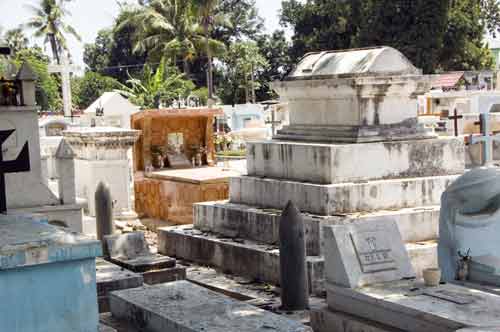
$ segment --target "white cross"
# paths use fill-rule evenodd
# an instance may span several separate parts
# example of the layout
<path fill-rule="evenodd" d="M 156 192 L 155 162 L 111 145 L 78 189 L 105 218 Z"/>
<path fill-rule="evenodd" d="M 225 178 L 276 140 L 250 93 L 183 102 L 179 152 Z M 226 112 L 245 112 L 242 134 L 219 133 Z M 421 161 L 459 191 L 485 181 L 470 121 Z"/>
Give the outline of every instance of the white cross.
<path fill-rule="evenodd" d="M 483 165 L 490 165 L 493 160 L 493 153 L 492 155 L 493 147 L 493 141 L 500 141 L 500 135 L 490 135 L 490 113 L 480 113 L 481 132 L 482 136 L 475 136 L 471 135 L 469 140 L 470 144 L 482 143 L 483 158 L 482 159 Z"/>
<path fill-rule="evenodd" d="M 62 88 L 63 100 L 63 108 L 65 117 L 72 117 L 72 111 L 71 88 L 71 84 L 70 75 L 71 73 L 79 70 L 79 67 L 69 64 L 66 56 L 61 56 L 62 64 L 60 65 L 49 65 L 48 68 L 49 73 L 60 73 L 61 75 Z"/>

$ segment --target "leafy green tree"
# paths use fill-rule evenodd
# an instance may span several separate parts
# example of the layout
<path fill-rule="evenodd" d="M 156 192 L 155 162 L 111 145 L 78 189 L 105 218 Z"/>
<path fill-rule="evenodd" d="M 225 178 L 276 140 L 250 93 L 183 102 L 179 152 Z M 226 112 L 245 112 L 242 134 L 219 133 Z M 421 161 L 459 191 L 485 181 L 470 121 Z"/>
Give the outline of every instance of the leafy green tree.
<path fill-rule="evenodd" d="M 216 13 L 224 15 L 229 24 L 223 24 L 215 26 L 212 32 L 212 38 L 224 42 L 228 47 L 232 42 L 246 40 L 255 40 L 261 34 L 264 29 L 264 20 L 258 15 L 258 11 L 254 0 L 219 0 L 219 4 L 216 9 Z"/>
<path fill-rule="evenodd" d="M 211 38 L 210 31 L 216 24 L 222 25 L 226 23 L 226 17 L 221 12 L 217 13 L 216 11 L 217 7 L 220 3 L 220 0 L 194 0 L 198 13 L 197 13 L 201 22 L 202 27 L 205 40 L 205 53 L 207 57 L 208 77 L 207 81 L 208 99 L 213 100 L 213 73 L 212 54 L 212 50 L 219 50 L 221 53 L 226 49 L 223 43 Z"/>
<path fill-rule="evenodd" d="M 112 49 L 114 41 L 113 38 L 113 33 L 111 29 L 105 29 L 98 31 L 97 36 L 94 43 L 89 43 L 84 45 L 84 49 L 83 60 L 86 65 L 90 71 L 95 72 L 102 73 L 109 66 L 111 49 Z"/>
<path fill-rule="evenodd" d="M 270 87 L 270 82 L 283 78 L 288 71 L 292 68 L 293 63 L 289 53 L 290 45 L 283 30 L 278 30 L 270 35 L 262 35 L 257 40 L 259 51 L 266 60 L 269 65 L 265 67 L 263 71 L 259 73 L 257 80 L 260 84 L 260 88 L 256 92 L 258 100 L 266 100 L 277 97 Z"/>
<path fill-rule="evenodd" d="M 169 65 L 163 58 L 155 72 L 149 65 L 145 66 L 142 77 L 138 78 L 130 78 L 126 85 L 122 85 L 118 92 L 127 97 L 135 104 L 145 108 L 158 108 L 161 106 L 171 106 L 179 97 L 183 98 L 187 98 L 195 88 L 195 84 L 185 78 L 185 74 L 179 72 L 178 67 Z"/>
<path fill-rule="evenodd" d="M 307 52 L 324 50 L 345 49 L 354 47 L 355 38 L 358 32 L 360 24 L 363 18 L 364 1 L 360 0 L 345 1 L 337 0 L 309 0 L 305 3 L 297 0 L 288 0 L 282 2 L 282 7 L 281 24 L 286 27 L 292 28 L 294 32 L 292 39 L 293 44 L 290 50 L 290 55 L 295 62 Z"/>
<path fill-rule="evenodd" d="M 49 58 L 43 54 L 43 50 L 38 47 L 32 47 L 19 50 L 15 55 L 14 62 L 19 69 L 23 62 L 26 62 L 30 65 L 37 76 L 36 85 L 36 103 L 45 111 L 57 110 L 62 108 L 62 101 L 59 90 L 60 90 L 60 85 L 58 81 L 54 76 L 49 74 L 47 67 L 49 62 Z"/>
<path fill-rule="evenodd" d="M 495 37 L 500 30 L 500 3 L 496 0 L 480 0 L 482 21 L 485 25 L 487 31 Z"/>
<path fill-rule="evenodd" d="M 447 71 L 450 70 L 478 70 L 492 67 L 493 63 L 493 58 L 489 49 L 483 40 L 488 18 L 486 16 L 485 8 L 481 7 L 481 3 L 475 0 L 454 0 L 450 9 L 449 18 L 444 37 L 444 46 L 441 51 L 439 58 L 440 69 Z M 494 26 L 490 24 L 489 29 L 494 29 Z"/>
<path fill-rule="evenodd" d="M 195 56 L 198 50 L 203 49 L 203 37 L 200 25 L 197 24 L 194 7 L 192 2 L 183 0 L 151 0 L 138 11 L 137 15 L 130 17 L 126 24 L 134 24 L 137 28 L 135 51 L 148 51 L 148 55 L 150 59 L 158 59 L 166 57 L 176 63 L 180 59 L 183 64 L 184 73 L 189 74 L 189 63 Z"/>
<path fill-rule="evenodd" d="M 255 91 L 260 88 L 260 84 L 255 78 L 267 68 L 269 64 L 260 52 L 256 43 L 248 41 L 233 43 L 223 58 L 222 70 L 223 74 L 222 84 L 218 92 L 220 97 L 225 104 L 235 104 L 243 101 L 248 102 L 252 101 L 254 104 L 257 100 Z"/>
<path fill-rule="evenodd" d="M 102 75 L 113 77 L 123 84 L 129 79 L 129 75 L 136 76 L 142 73 L 143 66 L 147 58 L 147 52 L 134 51 L 135 42 L 136 26 L 129 22 L 131 17 L 137 15 L 137 9 L 126 6 L 124 6 L 114 24 L 110 29 L 104 29 L 98 32 L 95 42 L 84 46 L 84 62 L 90 71 L 98 72 Z"/>
<path fill-rule="evenodd" d="M 23 28 L 14 28 L 16 29 L 12 29 L 5 32 L 4 39 L 7 45 L 11 48 L 11 51 L 14 55 L 23 49 L 27 48 L 29 44 L 29 40 L 28 39 L 25 35 L 22 29 Z"/>
<path fill-rule="evenodd" d="M 29 28 L 34 29 L 34 36 L 40 38 L 40 37 L 45 38 L 45 42 L 50 44 L 54 58 L 58 64 L 61 63 L 60 58 L 61 52 L 66 51 L 69 55 L 69 51 L 64 33 L 72 35 L 81 42 L 81 38 L 74 28 L 63 21 L 65 17 L 72 15 L 64 7 L 64 3 L 72 0 L 41 0 L 38 6 L 27 5 L 28 9 L 30 9 L 34 16 L 30 19 L 26 25 Z"/>
<path fill-rule="evenodd" d="M 72 82 L 72 98 L 75 104 L 81 109 L 85 109 L 93 103 L 96 99 L 100 97 L 103 93 L 113 91 L 121 87 L 120 83 L 115 78 L 104 76 L 98 73 L 88 71 L 81 77 L 73 77 Z"/>
<path fill-rule="evenodd" d="M 439 70 L 487 69 L 491 64 L 491 56 L 482 41 L 486 32 L 495 33 L 500 26 L 500 6 L 495 0 L 365 0 L 342 1 L 338 0 L 308 0 L 304 3 L 296 0 L 284 0 L 281 23 L 294 29 L 293 44 L 291 50 L 292 57 L 295 61 L 307 52 L 312 51 L 386 45 L 395 47 L 401 51 L 418 67 L 423 68 L 424 72 L 429 73 Z"/>
<path fill-rule="evenodd" d="M 437 68 L 439 56 L 443 45 L 443 41 L 448 20 L 449 0 L 416 0 L 412 1 L 398 0 L 373 0 L 365 2 L 367 14 L 366 19 L 362 20 L 356 45 L 361 47 L 370 46 L 387 45 L 396 48 L 404 54 L 415 64 L 429 74 Z"/>

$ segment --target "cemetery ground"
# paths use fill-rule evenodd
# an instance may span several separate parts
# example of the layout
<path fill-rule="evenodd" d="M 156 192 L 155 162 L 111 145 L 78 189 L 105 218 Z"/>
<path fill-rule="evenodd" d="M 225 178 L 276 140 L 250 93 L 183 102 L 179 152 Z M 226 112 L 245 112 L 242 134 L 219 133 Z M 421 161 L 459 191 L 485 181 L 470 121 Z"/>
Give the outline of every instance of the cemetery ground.
<path fill-rule="evenodd" d="M 94 332 L 102 330 L 165 332 L 273 331 L 278 332 L 420 332 L 489 331 L 500 327 L 500 250 L 496 240 L 500 229 L 500 169 L 494 165 L 496 139 L 488 113 L 480 113 L 480 132 L 468 140 L 469 146 L 478 145 L 481 167 L 467 169 L 466 146 L 462 136 L 441 137 L 418 119 L 416 95 L 427 92 L 433 81 L 397 50 L 389 47 L 308 53 L 284 79 L 273 83 L 273 89 L 289 103 L 290 123 L 277 130 L 272 140 L 251 140 L 246 143 L 246 160 L 224 160 L 221 167 L 216 167 L 213 124 L 220 108 L 143 110 L 133 114 L 132 129 L 101 126 L 75 126 L 61 132 L 51 155 L 57 177 L 49 178 L 47 162 L 42 159 L 34 90 L 35 75 L 24 65 L 13 82 L 20 86 L 6 106 L 0 105 L 0 140 L 3 144 L 0 161 L 0 284 L 0 294 L 13 299 L 13 305 L 0 301 L 0 320 L 13 332 L 65 331 Z M 29 291 L 29 296 L 14 296 L 15 291 Z M 458 112 L 452 118 L 457 135 Z"/>
<path fill-rule="evenodd" d="M 280 29 L 271 34 L 259 12 L 261 0 L 179 0 L 118 1 L 110 14 L 107 2 L 62 0 L 32 0 L 25 12 L 9 5 L 5 22 L 15 19 L 17 28 L 0 21 L 0 332 L 500 332 L 500 47 L 491 42 L 500 30 L 500 3 L 494 0 L 426 1 L 265 1 L 265 12 L 271 12 L 271 2 L 281 2 Z M 68 36 L 86 42 L 80 54 Z M 99 16 L 104 12 L 113 25 L 102 27 Z M 98 32 L 94 43 L 89 43 L 88 34 Z M 72 10 L 80 19 L 70 20 Z"/>

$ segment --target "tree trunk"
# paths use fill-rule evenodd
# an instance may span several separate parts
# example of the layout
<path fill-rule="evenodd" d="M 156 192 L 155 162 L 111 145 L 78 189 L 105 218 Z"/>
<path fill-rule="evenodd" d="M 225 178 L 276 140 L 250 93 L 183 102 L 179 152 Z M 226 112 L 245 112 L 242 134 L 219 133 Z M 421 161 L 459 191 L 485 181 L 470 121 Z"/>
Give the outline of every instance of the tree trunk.
<path fill-rule="evenodd" d="M 190 70 L 189 63 L 187 58 L 185 56 L 183 59 L 183 69 L 184 73 L 189 80 Z"/>
<path fill-rule="evenodd" d="M 209 26 L 208 22 L 204 22 L 205 43 L 207 57 L 208 75 L 207 85 L 208 91 L 208 97 L 209 99 L 213 99 L 213 70 L 212 59 L 209 42 Z"/>
<path fill-rule="evenodd" d="M 49 34 L 49 39 L 51 46 L 54 59 L 58 65 L 59 63 L 60 65 L 60 58 L 57 46 L 57 43 L 54 34 Z"/>
<path fill-rule="evenodd" d="M 255 87 L 254 80 L 254 69 L 252 64 L 251 71 L 251 87 L 252 97 L 252 101 L 255 105 L 256 101 Z"/>
<path fill-rule="evenodd" d="M 248 79 L 248 75 L 245 75 L 245 103 L 249 103 L 249 92 Z"/>

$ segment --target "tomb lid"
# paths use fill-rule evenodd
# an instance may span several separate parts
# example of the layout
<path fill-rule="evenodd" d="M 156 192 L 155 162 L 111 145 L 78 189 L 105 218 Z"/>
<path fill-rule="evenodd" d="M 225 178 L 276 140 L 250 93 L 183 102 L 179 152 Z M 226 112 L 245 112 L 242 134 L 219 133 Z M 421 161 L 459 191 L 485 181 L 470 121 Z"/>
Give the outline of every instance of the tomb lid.
<path fill-rule="evenodd" d="M 341 76 L 362 76 L 393 75 L 422 75 L 421 70 L 417 68 L 399 51 L 391 47 L 382 46 L 370 48 L 345 50 L 316 52 L 307 54 L 301 59 L 296 67 L 284 80 L 310 79 L 318 77 Z"/>
<path fill-rule="evenodd" d="M 0 271 L 10 269 L 66 261 L 70 261 L 96 257 L 102 254 L 101 246 L 100 242 L 80 234 L 72 232 L 66 229 L 50 225 L 42 221 L 43 219 L 30 216 L 8 215 L 0 215 Z"/>
<path fill-rule="evenodd" d="M 68 136 L 79 135 L 94 135 L 105 136 L 110 134 L 115 135 L 134 135 L 140 132 L 138 130 L 121 128 L 117 127 L 73 127 L 63 132 Z"/>

